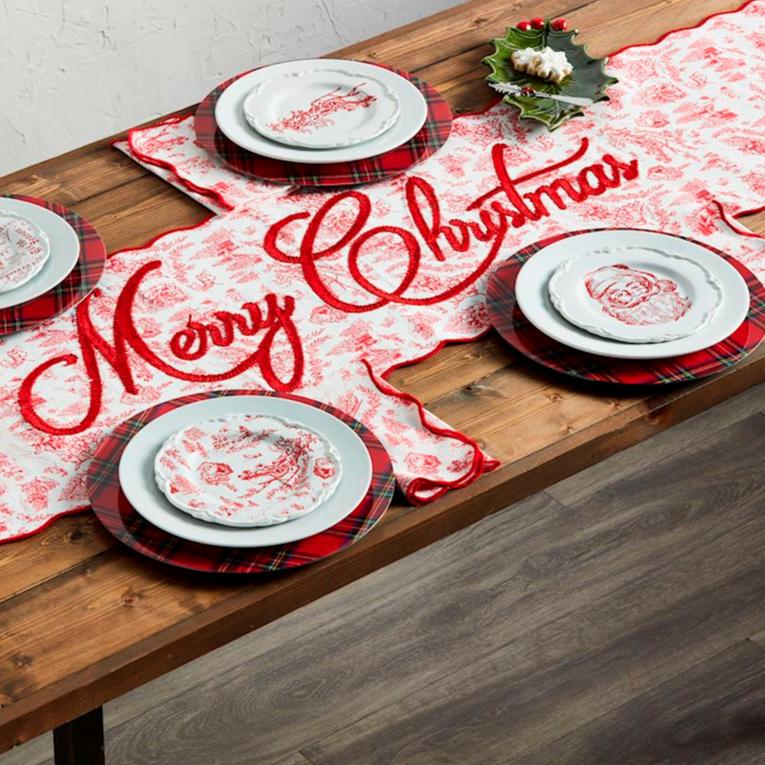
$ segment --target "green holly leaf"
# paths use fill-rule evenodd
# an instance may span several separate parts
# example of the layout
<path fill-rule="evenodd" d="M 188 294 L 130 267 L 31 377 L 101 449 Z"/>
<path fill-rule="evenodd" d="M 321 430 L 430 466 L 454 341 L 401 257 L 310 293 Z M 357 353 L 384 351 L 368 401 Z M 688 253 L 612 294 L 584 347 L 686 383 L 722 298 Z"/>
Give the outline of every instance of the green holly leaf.
<path fill-rule="evenodd" d="M 494 52 L 482 61 L 491 68 L 491 73 L 487 78 L 488 82 L 511 83 L 522 87 L 527 85 L 537 91 L 588 98 L 594 101 L 608 100 L 605 89 L 619 80 L 605 73 L 606 58 L 592 58 L 583 46 L 573 42 L 578 30 L 554 31 L 547 22 L 543 30 L 520 30 L 515 27 L 509 27 L 504 38 L 493 38 Z M 541 49 L 547 46 L 556 51 L 563 51 L 574 71 L 560 83 L 556 84 L 514 69 L 511 59 L 513 51 L 525 48 Z M 543 123 L 552 131 L 569 119 L 583 114 L 583 107 L 563 103 L 537 96 L 527 96 L 506 94 L 502 100 L 519 108 L 521 118 L 533 119 Z"/>

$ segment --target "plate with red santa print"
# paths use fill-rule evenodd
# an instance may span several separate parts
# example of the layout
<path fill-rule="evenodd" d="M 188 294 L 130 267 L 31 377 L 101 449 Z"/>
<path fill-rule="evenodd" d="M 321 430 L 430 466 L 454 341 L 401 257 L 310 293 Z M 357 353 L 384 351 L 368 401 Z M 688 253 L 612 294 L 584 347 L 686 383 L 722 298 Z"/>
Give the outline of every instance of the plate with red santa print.
<path fill-rule="evenodd" d="M 715 276 L 697 260 L 655 248 L 628 246 L 593 251 L 567 260 L 555 269 L 548 283 L 548 293 L 553 306 L 567 321 L 593 334 L 627 343 L 659 343 L 686 337 L 707 325 L 721 305 L 723 298 L 722 286 Z"/>
<path fill-rule="evenodd" d="M 236 527 L 251 527 L 277 525 L 305 515 L 324 503 L 335 490 L 341 478 L 341 459 L 334 446 L 320 434 L 296 422 L 272 415 L 239 413 L 201 421 L 181 429 L 168 438 L 157 453 L 154 464 L 156 483 L 170 504 L 200 520 Z"/>
<path fill-rule="evenodd" d="M 328 529 L 354 510 L 368 492 L 372 476 L 372 463 L 366 443 L 348 423 L 311 402 L 285 396 L 249 395 L 209 398 L 169 409 L 136 432 L 125 448 L 119 463 L 119 485 L 135 511 L 151 524 L 168 533 L 196 543 L 235 547 L 256 547 L 289 543 Z"/>
<path fill-rule="evenodd" d="M 324 65 L 307 67 L 297 63 L 292 70 L 281 72 L 256 84 L 242 103 L 246 122 L 263 136 L 278 143 L 312 149 L 329 149 L 355 145 L 378 137 L 394 125 L 400 113 L 400 102 L 394 90 L 375 76 L 350 69 Z M 273 70 L 268 68 L 265 75 Z"/>
<path fill-rule="evenodd" d="M 531 324 L 519 306 L 516 290 L 518 277 L 524 265 L 553 244 L 567 241 L 595 231 L 574 231 L 556 235 L 528 245 L 497 265 L 487 284 L 487 305 L 489 320 L 504 340 L 523 355 L 546 368 L 578 378 L 603 383 L 626 385 L 651 385 L 688 382 L 723 372 L 748 355 L 762 342 L 765 335 L 765 288 L 746 267 L 721 251 L 692 240 L 687 241 L 708 249 L 735 269 L 745 282 L 748 292 L 746 302 L 748 312 L 744 319 L 729 336 L 709 347 L 669 358 L 651 359 L 621 359 L 589 354 L 566 346 L 545 334 Z"/>
<path fill-rule="evenodd" d="M 750 297 L 746 282 L 737 269 L 715 250 L 703 244 L 667 233 L 630 229 L 602 229 L 592 231 L 574 232 L 543 247 L 527 260 L 517 276 L 515 294 L 519 308 L 530 323 L 548 337 L 573 349 L 591 354 L 622 359 L 663 359 L 696 352 L 715 345 L 731 335 L 745 319 L 749 308 Z"/>

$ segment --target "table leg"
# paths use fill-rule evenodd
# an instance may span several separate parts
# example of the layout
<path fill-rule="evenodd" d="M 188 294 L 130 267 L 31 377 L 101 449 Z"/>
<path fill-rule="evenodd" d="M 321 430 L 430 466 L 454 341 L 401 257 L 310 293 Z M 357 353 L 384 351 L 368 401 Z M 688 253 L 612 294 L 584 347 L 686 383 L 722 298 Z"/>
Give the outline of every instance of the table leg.
<path fill-rule="evenodd" d="M 54 742 L 54 759 L 55 765 L 105 765 L 104 744 L 103 711 L 101 706 L 53 730 Z"/>

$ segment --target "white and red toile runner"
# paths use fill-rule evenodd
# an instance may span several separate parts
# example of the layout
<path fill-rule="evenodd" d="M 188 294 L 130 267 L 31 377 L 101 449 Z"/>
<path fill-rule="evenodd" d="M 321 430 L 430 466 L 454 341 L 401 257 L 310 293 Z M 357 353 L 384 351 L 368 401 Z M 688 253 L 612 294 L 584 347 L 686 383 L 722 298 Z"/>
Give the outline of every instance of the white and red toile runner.
<path fill-rule="evenodd" d="M 715 16 L 698 28 L 676 32 L 654 45 L 629 48 L 612 57 L 609 68 L 621 81 L 609 91 L 611 98 L 551 134 L 541 126 L 519 122 L 514 111 L 500 104 L 482 114 L 458 118 L 446 146 L 403 177 L 339 194 L 301 192 L 238 177 L 193 144 L 192 119 L 174 119 L 133 133 L 123 149 L 219 213 L 197 228 L 167 234 L 146 248 L 113 254 L 97 292 L 74 310 L 36 329 L 6 338 L 0 345 L 2 453 L 0 457 L 0 541 L 33 533 L 57 515 L 85 505 L 84 477 L 90 455 L 108 430 L 137 410 L 187 392 L 230 386 L 290 391 L 329 402 L 367 424 L 388 448 L 401 487 L 412 502 L 422 502 L 470 482 L 495 465 L 469 437 L 455 432 L 384 381 L 385 372 L 434 352 L 446 341 L 474 339 L 487 329 L 483 292 L 490 265 L 526 244 L 560 231 L 600 226 L 646 227 L 702 239 L 736 257 L 762 278 L 765 274 L 765 242 L 740 227 L 732 217 L 765 203 L 765 2 L 755 0 L 736 13 Z"/>

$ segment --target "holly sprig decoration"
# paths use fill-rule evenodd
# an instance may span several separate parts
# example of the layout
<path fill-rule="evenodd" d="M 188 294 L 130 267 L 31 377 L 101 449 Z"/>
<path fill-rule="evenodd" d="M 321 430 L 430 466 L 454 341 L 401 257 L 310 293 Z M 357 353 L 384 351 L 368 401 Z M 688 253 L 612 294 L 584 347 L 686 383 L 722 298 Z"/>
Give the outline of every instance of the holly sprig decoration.
<path fill-rule="evenodd" d="M 537 17 L 520 21 L 513 27 L 508 28 L 504 37 L 493 39 L 494 52 L 482 60 L 492 71 L 487 78 L 488 82 L 510 83 L 536 91 L 589 98 L 594 102 L 608 100 L 605 90 L 618 80 L 605 72 L 606 58 L 595 58 L 589 55 L 584 46 L 573 42 L 578 30 L 569 30 L 567 19 L 559 18 L 553 20 Z M 525 48 L 543 49 L 548 46 L 554 50 L 564 52 L 573 69 L 573 73 L 557 84 L 514 69 L 511 59 L 513 51 Z M 583 107 L 563 103 L 542 97 L 517 94 L 506 94 L 503 101 L 519 109 L 521 118 L 536 120 L 546 125 L 549 130 L 554 130 L 569 119 L 583 114 Z"/>

